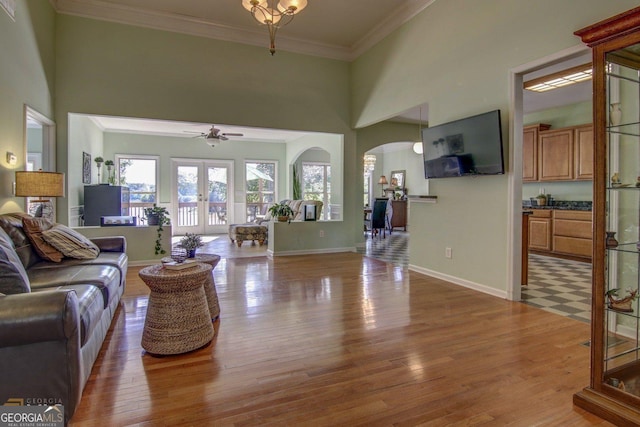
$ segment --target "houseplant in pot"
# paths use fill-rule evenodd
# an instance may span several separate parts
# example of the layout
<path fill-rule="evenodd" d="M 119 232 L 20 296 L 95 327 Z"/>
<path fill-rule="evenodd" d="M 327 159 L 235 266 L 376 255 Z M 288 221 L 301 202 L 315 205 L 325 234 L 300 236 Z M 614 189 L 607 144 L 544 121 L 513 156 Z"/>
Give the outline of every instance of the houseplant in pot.
<path fill-rule="evenodd" d="M 276 203 L 269 208 L 269 212 L 273 218 L 277 218 L 281 222 L 290 221 L 291 216 L 295 214 L 289 205 Z"/>
<path fill-rule="evenodd" d="M 180 241 L 178 246 L 186 250 L 187 254 L 187 258 L 195 258 L 197 248 L 204 246 L 201 236 L 194 233 L 186 233 L 184 237 Z"/>
<path fill-rule="evenodd" d="M 165 254 L 166 252 L 162 245 L 162 239 L 163 225 L 170 225 L 169 213 L 165 207 L 159 207 L 155 204 L 153 204 L 153 207 L 144 208 L 144 213 L 146 217 L 147 222 L 149 226 L 156 225 L 157 227 L 157 237 L 155 243 L 155 254 Z"/>
<path fill-rule="evenodd" d="M 97 170 L 98 184 L 101 184 L 101 168 L 104 162 L 104 159 L 100 156 L 94 158 L 95 164 L 96 162 Z"/>

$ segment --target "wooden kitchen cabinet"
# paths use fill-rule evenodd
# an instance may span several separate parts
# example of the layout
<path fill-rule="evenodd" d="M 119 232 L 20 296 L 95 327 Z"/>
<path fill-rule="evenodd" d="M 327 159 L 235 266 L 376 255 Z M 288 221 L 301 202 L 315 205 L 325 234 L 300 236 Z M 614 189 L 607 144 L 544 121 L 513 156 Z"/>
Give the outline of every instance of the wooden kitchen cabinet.
<path fill-rule="evenodd" d="M 538 254 L 587 261 L 591 261 L 592 241 L 592 215 L 590 211 L 561 210 L 550 210 L 532 209 L 533 213 L 529 217 L 529 250 Z"/>
<path fill-rule="evenodd" d="M 570 128 L 562 128 L 564 129 L 549 130 L 540 132 L 538 157 L 539 156 L 538 176 L 540 181 L 547 181 L 570 180 L 574 179 L 574 130 Z"/>
<path fill-rule="evenodd" d="M 523 182 L 532 181 L 538 181 L 538 148 L 539 132 L 550 128 L 550 125 L 546 124 L 536 124 L 534 125 L 524 126 L 523 139 Z"/>
<path fill-rule="evenodd" d="M 529 249 L 534 250 L 549 252 L 551 251 L 552 244 L 551 235 L 551 218 L 552 210 L 533 210 L 531 215 L 529 217 Z"/>
<path fill-rule="evenodd" d="M 587 125 L 576 127 L 574 133 L 575 180 L 593 180 L 593 154 L 594 140 L 593 125 Z"/>
<path fill-rule="evenodd" d="M 593 126 L 588 124 L 557 129 L 550 129 L 550 125 L 544 124 L 536 124 L 523 127 L 523 182 L 552 181 L 593 180 L 593 151 L 594 139 Z"/>
<path fill-rule="evenodd" d="M 569 255 L 591 259 L 592 245 L 592 216 L 590 212 L 563 210 L 556 210 L 553 214 L 553 231 L 552 250 L 556 253 Z"/>

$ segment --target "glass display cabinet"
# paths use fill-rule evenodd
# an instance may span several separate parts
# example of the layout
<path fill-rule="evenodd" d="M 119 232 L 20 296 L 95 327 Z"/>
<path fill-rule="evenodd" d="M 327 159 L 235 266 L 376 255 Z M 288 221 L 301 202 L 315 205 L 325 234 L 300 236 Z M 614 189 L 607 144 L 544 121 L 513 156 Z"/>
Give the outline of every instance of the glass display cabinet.
<path fill-rule="evenodd" d="M 593 221 L 593 268 L 590 385 L 574 395 L 574 404 L 618 425 L 640 425 L 640 245 L 640 7 L 575 32 L 593 51 L 594 122 L 595 138 L 594 156 Z"/>

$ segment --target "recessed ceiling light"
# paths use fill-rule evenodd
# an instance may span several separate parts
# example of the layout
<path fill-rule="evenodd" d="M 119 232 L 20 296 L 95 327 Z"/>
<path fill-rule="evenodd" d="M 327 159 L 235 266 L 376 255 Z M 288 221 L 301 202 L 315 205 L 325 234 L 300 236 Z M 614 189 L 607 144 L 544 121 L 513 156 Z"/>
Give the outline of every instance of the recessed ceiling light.
<path fill-rule="evenodd" d="M 524 89 L 537 92 L 544 92 L 588 80 L 592 78 L 592 64 L 585 64 L 580 66 L 575 67 L 556 73 L 531 80 L 524 83 Z"/>

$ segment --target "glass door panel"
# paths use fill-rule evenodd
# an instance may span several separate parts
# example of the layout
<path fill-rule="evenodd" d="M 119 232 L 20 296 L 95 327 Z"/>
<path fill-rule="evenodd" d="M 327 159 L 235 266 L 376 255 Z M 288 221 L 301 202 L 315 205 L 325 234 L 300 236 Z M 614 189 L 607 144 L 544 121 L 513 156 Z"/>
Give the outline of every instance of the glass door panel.
<path fill-rule="evenodd" d="M 186 233 L 207 234 L 225 233 L 230 222 L 231 204 L 230 198 L 231 192 L 231 185 L 230 181 L 232 165 L 228 162 L 205 162 L 198 160 L 183 160 L 174 162 L 174 185 L 172 225 L 175 235 L 182 235 Z"/>

